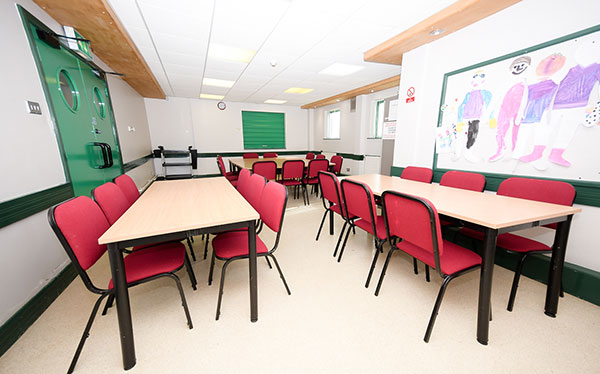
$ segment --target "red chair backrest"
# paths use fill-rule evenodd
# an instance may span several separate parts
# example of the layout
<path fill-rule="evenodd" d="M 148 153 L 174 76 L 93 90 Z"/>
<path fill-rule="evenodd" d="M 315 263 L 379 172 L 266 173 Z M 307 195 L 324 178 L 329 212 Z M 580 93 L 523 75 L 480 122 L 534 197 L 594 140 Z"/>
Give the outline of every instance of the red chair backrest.
<path fill-rule="evenodd" d="M 305 158 L 309 160 L 311 160 L 315 158 L 315 157 L 314 153 L 310 152 L 308 153 L 307 153 Z"/>
<path fill-rule="evenodd" d="M 425 199 L 390 191 L 385 191 L 382 196 L 384 221 L 385 220 L 387 233 L 389 238 L 396 236 L 421 248 L 435 254 L 436 245 L 439 252 L 439 256 L 443 256 L 443 244 L 438 213 L 432 203 Z"/>
<path fill-rule="evenodd" d="M 249 179 L 248 186 L 246 193 L 245 198 L 252 206 L 256 210 L 258 210 L 260 205 L 261 199 L 262 194 L 265 186 L 266 181 L 264 177 L 260 175 L 256 174 L 252 174 Z"/>
<path fill-rule="evenodd" d="M 287 160 L 282 165 L 282 179 L 284 180 L 295 179 L 299 179 L 303 177 L 304 173 L 304 161 L 300 160 Z"/>
<path fill-rule="evenodd" d="M 138 189 L 135 183 L 131 177 L 125 174 L 124 174 L 114 179 L 114 183 L 119 187 L 126 197 L 129 203 L 132 204 L 139 198 L 140 194 Z"/>
<path fill-rule="evenodd" d="M 347 216 L 350 217 L 356 216 L 368 222 L 373 223 L 376 216 L 376 208 L 374 196 L 369 186 L 359 182 L 347 179 L 341 181 L 341 189 Z"/>
<path fill-rule="evenodd" d="M 279 233 L 282 225 L 287 199 L 287 189 L 282 185 L 278 183 L 270 181 L 265 185 L 263 190 L 259 208 L 257 209 L 263 222 L 272 230 Z"/>
<path fill-rule="evenodd" d="M 220 172 L 222 176 L 224 176 L 226 175 L 226 171 L 224 163 L 222 158 L 219 154 L 217 157 L 217 164 Z"/>
<path fill-rule="evenodd" d="M 401 175 L 401 179 L 406 179 L 416 181 L 427 183 L 431 183 L 433 175 L 433 171 L 429 168 L 419 167 L 407 166 L 403 171 Z"/>
<path fill-rule="evenodd" d="M 316 178 L 318 175 L 319 171 L 327 171 L 329 164 L 328 160 L 324 159 L 314 159 L 309 162 L 307 174 L 308 178 Z"/>
<path fill-rule="evenodd" d="M 49 219 L 52 227 L 72 261 L 84 271 L 90 268 L 103 255 L 106 250 L 106 245 L 98 245 L 98 238 L 111 226 L 99 206 L 86 196 L 79 196 L 58 205 L 49 210 Z"/>
<path fill-rule="evenodd" d="M 237 186 L 238 192 L 244 196 L 248 186 L 250 175 L 251 177 L 251 172 L 247 169 L 244 168 L 240 170 L 240 171 L 237 182 Z"/>
<path fill-rule="evenodd" d="M 278 154 L 274 152 L 266 152 L 263 154 L 263 158 L 277 158 L 278 156 Z"/>
<path fill-rule="evenodd" d="M 92 196 L 103 212 L 110 225 L 114 224 L 130 206 L 130 205 L 126 197 L 118 186 L 111 182 L 109 182 L 95 188 L 92 192 Z"/>
<path fill-rule="evenodd" d="M 537 201 L 563 205 L 572 206 L 576 193 L 575 188 L 570 184 L 565 182 L 559 181 L 535 179 L 529 178 L 512 177 L 502 181 L 498 188 L 497 194 L 500 195 Z M 551 228 L 556 229 L 557 223 L 544 226 Z"/>
<path fill-rule="evenodd" d="M 343 157 L 338 155 L 332 156 L 331 161 L 331 162 L 335 164 L 333 168 L 333 172 L 337 174 L 338 174 L 342 171 L 341 170 L 343 159 Z"/>
<path fill-rule="evenodd" d="M 277 173 L 277 165 L 275 161 L 261 161 L 257 162 L 254 162 L 252 168 L 254 173 L 261 175 L 268 180 L 275 180 Z"/>
<path fill-rule="evenodd" d="M 320 189 L 322 193 L 322 197 L 326 200 L 334 204 L 339 205 L 341 197 L 340 184 L 336 176 L 329 172 L 324 171 L 320 171 L 318 174 Z"/>
<path fill-rule="evenodd" d="M 442 177 L 440 181 L 440 185 L 445 186 L 479 192 L 482 192 L 484 188 L 486 182 L 485 178 L 482 174 L 469 172 L 459 171 L 447 171 Z"/>
<path fill-rule="evenodd" d="M 258 153 L 244 153 L 243 156 L 244 159 L 253 158 L 259 158 L 259 157 Z"/>
<path fill-rule="evenodd" d="M 319 154 L 314 158 L 319 159 L 326 159 L 326 156 L 322 154 Z"/>

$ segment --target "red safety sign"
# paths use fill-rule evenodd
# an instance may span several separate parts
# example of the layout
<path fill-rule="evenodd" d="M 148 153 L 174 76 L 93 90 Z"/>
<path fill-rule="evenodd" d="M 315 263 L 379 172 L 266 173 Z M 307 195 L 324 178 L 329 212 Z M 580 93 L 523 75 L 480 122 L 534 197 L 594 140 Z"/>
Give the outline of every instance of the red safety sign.
<path fill-rule="evenodd" d="M 414 87 L 410 87 L 407 91 L 407 96 L 409 97 L 413 97 L 415 92 L 415 88 Z"/>

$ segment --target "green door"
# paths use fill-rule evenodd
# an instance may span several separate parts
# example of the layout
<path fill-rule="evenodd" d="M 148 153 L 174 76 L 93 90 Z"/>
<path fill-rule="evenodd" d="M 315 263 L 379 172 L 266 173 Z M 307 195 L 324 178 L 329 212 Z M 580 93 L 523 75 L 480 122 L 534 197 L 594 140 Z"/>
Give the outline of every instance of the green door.
<path fill-rule="evenodd" d="M 119 145 L 109 98 L 107 84 L 103 73 L 95 73 L 90 65 L 61 44 L 48 42 L 48 36 L 41 35 L 37 30 L 49 31 L 29 14 L 25 23 L 36 59 L 49 106 L 52 112 L 62 148 L 63 158 L 66 163 L 75 196 L 90 195 L 92 189 L 122 173 L 122 164 Z"/>

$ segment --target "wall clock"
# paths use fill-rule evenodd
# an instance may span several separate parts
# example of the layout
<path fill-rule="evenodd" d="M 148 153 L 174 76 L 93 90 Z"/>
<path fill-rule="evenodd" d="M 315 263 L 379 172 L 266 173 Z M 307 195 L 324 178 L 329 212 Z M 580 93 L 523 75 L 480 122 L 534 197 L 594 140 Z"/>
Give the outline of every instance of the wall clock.
<path fill-rule="evenodd" d="M 221 101 L 220 100 L 217 104 L 217 108 L 220 110 L 224 110 L 226 109 L 226 105 L 225 102 Z"/>

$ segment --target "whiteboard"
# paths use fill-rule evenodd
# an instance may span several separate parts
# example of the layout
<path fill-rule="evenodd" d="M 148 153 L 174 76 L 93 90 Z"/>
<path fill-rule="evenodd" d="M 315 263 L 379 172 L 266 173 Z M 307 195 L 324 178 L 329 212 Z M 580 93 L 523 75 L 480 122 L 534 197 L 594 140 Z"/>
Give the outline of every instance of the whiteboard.
<path fill-rule="evenodd" d="M 446 74 L 444 78 L 440 111 L 436 136 L 436 155 L 434 168 L 453 169 L 500 174 L 509 174 L 583 181 L 600 182 L 600 25 L 568 36 Z"/>

